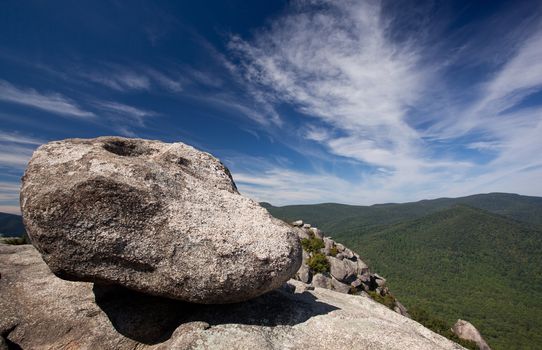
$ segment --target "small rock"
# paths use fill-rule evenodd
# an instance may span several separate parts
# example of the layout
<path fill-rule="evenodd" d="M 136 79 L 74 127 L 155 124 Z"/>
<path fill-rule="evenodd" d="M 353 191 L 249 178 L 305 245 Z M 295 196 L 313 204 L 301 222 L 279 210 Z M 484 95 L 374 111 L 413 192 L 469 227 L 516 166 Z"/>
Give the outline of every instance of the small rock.
<path fill-rule="evenodd" d="M 350 291 L 350 286 L 346 284 L 340 282 L 334 278 L 331 279 L 332 288 L 333 290 L 341 293 L 348 294 Z"/>
<path fill-rule="evenodd" d="M 305 264 L 305 265 L 307 264 L 309 259 L 310 259 L 310 257 L 309 253 L 304 250 L 302 252 L 302 258 L 303 264 L 301 265 Z"/>
<path fill-rule="evenodd" d="M 312 275 L 310 270 L 308 266 L 304 264 L 302 264 L 302 265 L 298 271 L 297 273 L 297 277 L 301 282 L 306 283 L 310 283 Z"/>
<path fill-rule="evenodd" d="M 353 253 L 350 249 L 346 248 L 345 249 L 342 254 L 347 258 L 350 259 L 354 258 L 354 254 Z"/>
<path fill-rule="evenodd" d="M 297 227 L 302 227 L 303 225 L 303 220 L 298 220 L 293 222 L 290 224 Z"/>
<path fill-rule="evenodd" d="M 311 237 L 311 236 L 307 230 L 303 229 L 296 228 L 296 232 L 300 240 L 305 239 L 310 239 Z"/>
<path fill-rule="evenodd" d="M 358 274 L 363 275 L 369 272 L 369 269 L 367 265 L 362 260 L 358 259 L 356 261 L 356 270 Z"/>
<path fill-rule="evenodd" d="M 330 255 L 330 252 L 334 244 L 334 241 L 328 238 L 329 237 L 324 237 L 323 239 L 325 246 L 324 251 L 325 255 Z"/>
<path fill-rule="evenodd" d="M 394 311 L 404 316 L 409 318 L 411 317 L 408 312 L 408 311 L 404 305 L 399 302 L 400 301 L 395 300 L 395 302 Z"/>
<path fill-rule="evenodd" d="M 335 257 L 340 260 L 343 260 L 345 257 L 343 253 L 338 253 Z"/>
<path fill-rule="evenodd" d="M 315 287 L 330 289 L 331 289 L 331 278 L 328 277 L 320 273 L 317 274 L 312 277 L 312 285 Z"/>
<path fill-rule="evenodd" d="M 340 243 L 336 243 L 337 250 L 340 252 L 343 252 L 345 249 L 344 245 Z"/>
<path fill-rule="evenodd" d="M 305 223 L 304 225 L 303 223 L 303 228 L 306 229 L 310 229 L 311 227 L 311 225 L 307 223 Z"/>
<path fill-rule="evenodd" d="M 363 281 L 362 283 L 361 279 L 357 278 L 359 279 L 354 280 L 356 281 L 351 282 L 351 286 L 355 288 L 357 288 L 362 285 Z"/>
<path fill-rule="evenodd" d="M 312 233 L 313 233 L 315 237 L 319 239 L 323 239 L 324 237 L 322 231 L 315 227 L 311 227 L 310 229 Z"/>
<path fill-rule="evenodd" d="M 371 280 L 371 276 L 368 274 L 367 273 L 359 275 L 359 279 L 364 283 L 369 283 Z"/>
<path fill-rule="evenodd" d="M 491 350 L 488 344 L 483 338 L 480 333 L 476 328 L 476 327 L 469 322 L 464 320 L 458 319 L 451 329 L 459 338 L 475 342 L 478 346 L 480 350 Z"/>
<path fill-rule="evenodd" d="M 375 280 L 376 284 L 380 287 L 384 287 L 385 286 L 387 281 L 382 277 L 377 274 L 374 274 L 375 278 Z"/>
<path fill-rule="evenodd" d="M 352 263 L 346 260 L 342 260 L 332 257 L 328 257 L 328 261 L 330 262 L 330 272 L 333 277 L 342 282 L 351 283 L 356 277 L 356 271 Z"/>

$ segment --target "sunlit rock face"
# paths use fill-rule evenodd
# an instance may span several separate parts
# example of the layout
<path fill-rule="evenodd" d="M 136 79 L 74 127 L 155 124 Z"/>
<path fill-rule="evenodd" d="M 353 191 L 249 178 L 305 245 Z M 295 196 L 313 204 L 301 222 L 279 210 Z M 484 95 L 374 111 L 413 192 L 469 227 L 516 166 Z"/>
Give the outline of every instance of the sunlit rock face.
<path fill-rule="evenodd" d="M 102 137 L 94 139 L 71 139 L 49 143 L 40 147 L 34 154 L 25 172 L 21 193 L 21 206 L 24 222 L 30 239 L 54 274 L 68 280 L 115 284 L 149 294 L 199 303 L 231 303 L 253 298 L 280 286 L 297 271 L 301 263 L 301 248 L 294 228 L 272 217 L 257 203 L 239 194 L 227 168 L 213 156 L 185 144 L 113 137 Z"/>
<path fill-rule="evenodd" d="M 255 350 L 295 349 L 348 350 L 354 349 L 389 350 L 459 350 L 463 348 L 413 321 L 366 297 L 345 294 L 322 288 L 307 291 L 303 282 L 291 280 L 285 286 L 248 301 L 222 305 L 205 305 L 152 296 L 120 287 L 78 282 L 70 282 L 55 277 L 40 258 L 39 253 L 30 245 L 16 246 L 0 244 L 0 264 L 2 274 L 0 281 L 0 346 L 7 343 L 8 348 L 37 349 L 117 349 L 121 350 L 144 349 L 191 349 L 228 350 L 232 349 Z"/>

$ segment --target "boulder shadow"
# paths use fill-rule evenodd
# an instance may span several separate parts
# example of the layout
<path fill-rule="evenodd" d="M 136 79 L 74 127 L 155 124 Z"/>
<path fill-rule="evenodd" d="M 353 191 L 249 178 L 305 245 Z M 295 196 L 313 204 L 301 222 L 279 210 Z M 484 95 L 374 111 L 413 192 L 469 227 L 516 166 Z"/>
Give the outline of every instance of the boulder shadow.
<path fill-rule="evenodd" d="M 182 324 L 198 321 L 207 323 L 211 326 L 223 324 L 237 324 L 263 326 L 271 327 L 279 325 L 293 325 L 304 322 L 312 317 L 326 314 L 339 308 L 317 300 L 312 294 L 307 292 L 295 294 L 283 289 L 279 289 L 242 303 L 210 305 L 189 303 L 171 299 L 148 295 L 117 286 L 94 284 L 93 290 L 96 303 L 108 317 L 115 329 L 124 336 L 139 342 L 149 345 L 160 343 L 169 339 L 174 331 Z"/>

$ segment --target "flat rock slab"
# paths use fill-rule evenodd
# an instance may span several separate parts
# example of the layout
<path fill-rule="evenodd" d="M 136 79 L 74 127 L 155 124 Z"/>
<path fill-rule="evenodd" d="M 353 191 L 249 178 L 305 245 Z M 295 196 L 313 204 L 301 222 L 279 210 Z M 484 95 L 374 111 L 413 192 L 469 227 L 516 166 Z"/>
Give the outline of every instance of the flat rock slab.
<path fill-rule="evenodd" d="M 95 139 L 71 139 L 49 143 L 40 147 L 34 154 L 25 172 L 21 194 L 21 208 L 28 235 L 53 273 L 66 280 L 116 284 L 145 293 L 199 303 L 231 303 L 253 298 L 280 286 L 297 271 L 301 263 L 301 248 L 294 228 L 274 218 L 256 202 L 239 194 L 227 168 L 211 155 L 184 144 L 114 137 L 103 137 Z"/>
<path fill-rule="evenodd" d="M 67 281 L 55 277 L 43 262 L 38 252 L 31 246 L 11 246 L 0 244 L 0 333 L 8 344 L 25 349 L 221 349 L 330 349 L 413 350 L 464 349 L 458 345 L 429 330 L 418 323 L 400 315 L 366 297 L 343 294 L 319 288 L 301 293 L 293 293 L 282 288 L 245 302 L 225 305 L 202 305 L 146 295 L 126 289 Z"/>

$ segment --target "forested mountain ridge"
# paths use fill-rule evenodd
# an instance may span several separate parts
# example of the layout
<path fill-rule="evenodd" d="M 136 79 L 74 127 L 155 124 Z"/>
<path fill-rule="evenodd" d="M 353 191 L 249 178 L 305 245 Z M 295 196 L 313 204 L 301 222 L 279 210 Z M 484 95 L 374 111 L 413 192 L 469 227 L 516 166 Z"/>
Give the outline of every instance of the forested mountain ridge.
<path fill-rule="evenodd" d="M 486 210 L 492 213 L 506 216 L 533 225 L 542 226 L 542 197 L 523 196 L 515 194 L 499 193 L 488 193 L 456 198 L 442 198 L 405 203 L 395 203 L 379 204 L 368 206 L 359 206 L 330 203 L 307 205 L 292 205 L 280 207 L 273 206 L 268 203 L 262 203 L 274 216 L 289 221 L 301 218 L 312 224 L 330 232 L 353 232 L 357 234 L 371 233 L 376 226 L 389 225 L 411 219 L 419 218 L 440 210 L 450 208 L 456 205 L 461 204 Z"/>
<path fill-rule="evenodd" d="M 542 229 L 540 223 L 542 208 L 542 198 L 493 193 L 453 199 L 446 198 L 413 203 L 376 205 L 367 207 L 324 204 L 309 206 L 267 207 L 272 214 L 282 219 L 301 218 L 322 229 L 354 249 L 376 269 L 386 275 L 390 286 L 409 309 L 423 309 L 449 322 L 462 318 L 471 321 L 482 333 L 493 349 L 542 349 L 542 337 L 538 331 L 542 326 Z"/>
<path fill-rule="evenodd" d="M 25 232 L 24 226 L 22 222 L 22 217 L 19 215 L 4 213 L 0 213 L 0 236 L 23 236 Z"/>

